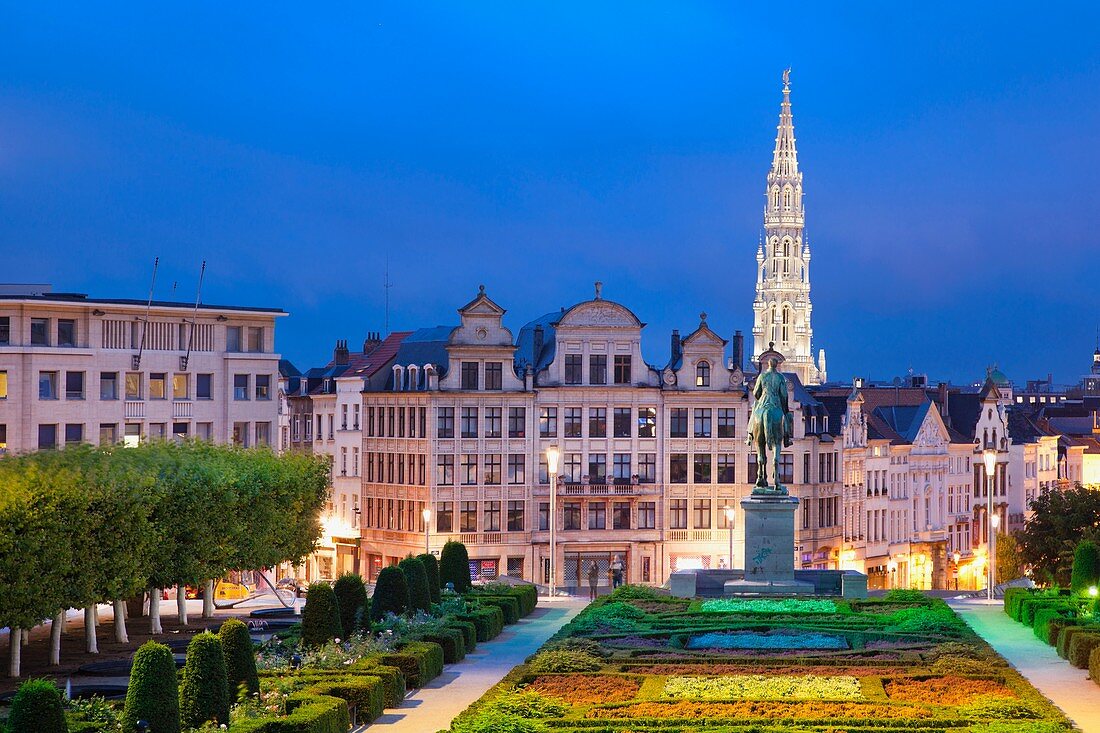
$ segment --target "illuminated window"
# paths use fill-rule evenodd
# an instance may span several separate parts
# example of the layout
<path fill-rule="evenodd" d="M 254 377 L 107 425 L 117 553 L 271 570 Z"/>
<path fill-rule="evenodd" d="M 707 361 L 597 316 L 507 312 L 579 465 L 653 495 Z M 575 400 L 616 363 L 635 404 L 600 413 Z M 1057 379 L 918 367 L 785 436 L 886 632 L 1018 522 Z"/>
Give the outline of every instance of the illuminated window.
<path fill-rule="evenodd" d="M 697 363 L 696 372 L 696 387 L 710 387 L 710 372 L 711 370 L 709 362 L 705 361 L 701 361 Z"/>

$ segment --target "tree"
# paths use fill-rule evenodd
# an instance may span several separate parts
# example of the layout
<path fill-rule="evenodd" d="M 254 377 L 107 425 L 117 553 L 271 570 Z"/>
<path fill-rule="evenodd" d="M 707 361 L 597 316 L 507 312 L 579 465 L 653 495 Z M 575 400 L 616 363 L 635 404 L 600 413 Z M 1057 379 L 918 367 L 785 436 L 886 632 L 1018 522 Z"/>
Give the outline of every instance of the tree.
<path fill-rule="evenodd" d="M 384 619 L 387 613 L 402 615 L 409 609 L 409 590 L 404 572 L 396 566 L 389 566 L 381 570 L 375 584 L 375 588 L 370 604 L 371 619 L 380 620 Z"/>
<path fill-rule="evenodd" d="M 1024 567 L 1020 555 L 1019 544 L 1015 533 L 997 534 L 996 541 L 996 583 L 1005 583 L 1023 577 L 1024 573 Z"/>
<path fill-rule="evenodd" d="M 1074 553 L 1072 565 L 1070 587 L 1072 592 L 1076 594 L 1085 593 L 1090 586 L 1096 586 L 1100 580 L 1100 549 L 1093 540 L 1085 539 L 1077 543 Z"/>
<path fill-rule="evenodd" d="M 398 567 L 404 573 L 408 590 L 410 612 L 421 610 L 426 612 L 430 611 L 431 601 L 428 585 L 428 577 L 424 565 L 419 559 L 409 557 L 400 561 Z"/>
<path fill-rule="evenodd" d="M 59 690 L 51 680 L 29 680 L 21 685 L 12 702 L 7 729 L 8 733 L 67 733 L 68 728 L 64 713 L 64 706 Z"/>
<path fill-rule="evenodd" d="M 1064 552 L 1068 542 L 1074 545 L 1083 537 L 1095 535 L 1100 527 L 1100 492 L 1077 486 L 1063 490 L 1045 492 L 1031 502 L 1032 516 L 1018 536 L 1022 559 L 1033 568 L 1033 575 L 1039 579 L 1064 585 L 1070 582 L 1071 558 Z"/>
<path fill-rule="evenodd" d="M 424 553 L 416 557 L 423 563 L 427 575 L 429 592 L 432 603 L 439 603 L 441 599 L 440 591 L 441 589 L 439 567 L 438 559 L 433 555 L 429 553 Z"/>
<path fill-rule="evenodd" d="M 302 612 L 301 639 L 304 645 L 314 647 L 321 646 L 343 635 L 339 604 L 333 589 L 326 583 L 317 582 L 310 584 L 307 592 L 306 603 Z"/>
<path fill-rule="evenodd" d="M 467 549 L 463 543 L 455 541 L 448 541 L 443 548 L 440 561 L 440 584 L 445 587 L 448 583 L 452 583 L 455 591 L 459 593 L 466 593 L 472 586 Z"/>
<path fill-rule="evenodd" d="M 198 728 L 209 722 L 229 724 L 230 700 L 224 658 L 219 637 L 207 631 L 193 637 L 187 648 L 186 661 L 180 680 L 179 695 L 180 724 L 185 728 Z"/>
<path fill-rule="evenodd" d="M 338 578 L 335 582 L 333 588 L 339 608 L 344 639 L 350 637 L 365 624 L 369 617 L 369 598 L 362 577 L 354 573 L 346 573 Z"/>
<path fill-rule="evenodd" d="M 179 694 L 176 666 L 172 652 L 168 646 L 149 641 L 142 645 L 135 654 L 121 720 L 122 733 L 137 733 L 137 722 L 144 719 L 149 725 L 149 733 L 179 733 L 180 727 Z"/>
<path fill-rule="evenodd" d="M 227 619 L 221 626 L 218 633 L 225 662 L 227 682 L 231 699 L 239 700 L 260 691 L 255 652 L 247 625 L 238 619 Z"/>

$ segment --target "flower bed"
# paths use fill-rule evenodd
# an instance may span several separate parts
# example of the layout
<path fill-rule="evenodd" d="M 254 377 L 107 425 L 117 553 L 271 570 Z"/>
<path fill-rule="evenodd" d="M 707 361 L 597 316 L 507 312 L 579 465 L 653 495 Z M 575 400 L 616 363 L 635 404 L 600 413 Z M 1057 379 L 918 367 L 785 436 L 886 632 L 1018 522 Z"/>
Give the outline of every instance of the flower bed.
<path fill-rule="evenodd" d="M 798 633 L 772 632 L 768 633 L 746 632 L 712 632 L 692 636 L 685 646 L 689 649 L 770 649 L 819 650 L 846 649 L 849 645 L 844 638 L 839 636 L 812 632 Z"/>
<path fill-rule="evenodd" d="M 964 678 L 956 676 L 945 676 L 925 679 L 892 679 L 884 683 L 884 688 L 888 697 L 893 700 L 916 702 L 933 702 L 944 705 L 963 705 L 973 702 L 976 698 L 985 696 L 1011 698 L 1018 697 L 1015 693 L 997 680 Z"/>
<path fill-rule="evenodd" d="M 805 599 L 785 598 L 783 599 L 715 599 L 704 601 L 700 607 L 703 612 L 751 613 L 779 613 L 802 614 L 834 613 L 838 610 L 835 601 L 822 599 Z"/>
<path fill-rule="evenodd" d="M 565 674 L 561 675 L 545 675 L 537 677 L 525 687 L 525 691 L 536 692 L 542 695 L 559 699 L 569 703 L 579 704 L 603 702 L 623 702 L 631 699 L 637 694 L 641 684 L 640 678 L 615 675 L 604 675 Z"/>
<path fill-rule="evenodd" d="M 541 649 L 453 722 L 452 733 L 622 733 L 671 733 L 706 730 L 716 733 L 822 733 L 843 730 L 882 733 L 1069 733 L 1066 718 L 966 626 L 943 602 L 913 592 L 853 603 L 819 599 L 757 599 L 663 603 L 652 589 L 629 587 L 593 602 Z"/>
<path fill-rule="evenodd" d="M 773 676 L 757 674 L 753 675 L 733 675 L 714 677 L 671 677 L 664 683 L 664 697 L 709 700 L 748 699 L 768 700 L 779 699 L 818 700 L 856 700 L 862 698 L 860 680 L 852 676 L 785 675 Z"/>

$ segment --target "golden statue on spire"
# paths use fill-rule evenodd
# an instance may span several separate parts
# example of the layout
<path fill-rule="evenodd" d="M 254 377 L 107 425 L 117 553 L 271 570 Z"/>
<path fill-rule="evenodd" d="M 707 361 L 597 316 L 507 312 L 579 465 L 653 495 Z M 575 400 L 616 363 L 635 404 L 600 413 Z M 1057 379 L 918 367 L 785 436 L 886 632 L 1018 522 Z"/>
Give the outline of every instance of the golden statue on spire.
<path fill-rule="evenodd" d="M 782 76 L 783 82 L 785 87 L 789 85 L 791 69 L 789 66 L 788 68 L 784 70 Z"/>

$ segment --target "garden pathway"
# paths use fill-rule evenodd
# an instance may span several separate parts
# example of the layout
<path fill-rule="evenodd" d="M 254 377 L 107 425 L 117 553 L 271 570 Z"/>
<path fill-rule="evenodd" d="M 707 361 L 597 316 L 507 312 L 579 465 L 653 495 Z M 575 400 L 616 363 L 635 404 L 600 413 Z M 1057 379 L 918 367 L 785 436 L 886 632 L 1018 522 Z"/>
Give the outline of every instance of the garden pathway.
<path fill-rule="evenodd" d="M 509 626 L 493 641 L 481 644 L 461 662 L 447 665 L 441 675 L 422 688 L 412 691 L 399 708 L 388 710 L 367 728 L 383 733 L 431 733 L 448 728 L 452 720 L 540 646 L 561 627 L 587 605 L 587 601 L 577 598 L 561 598 L 550 601 L 540 597 L 537 609 L 516 624 Z"/>
<path fill-rule="evenodd" d="M 1002 601 L 991 603 L 983 599 L 970 600 L 948 600 L 949 605 L 984 639 L 1043 694 L 1057 706 L 1085 733 L 1100 733 L 1100 685 L 1090 680 L 1087 671 L 1074 668 L 1051 647 L 1034 636 L 1031 629 L 1011 619 L 1004 613 Z"/>

